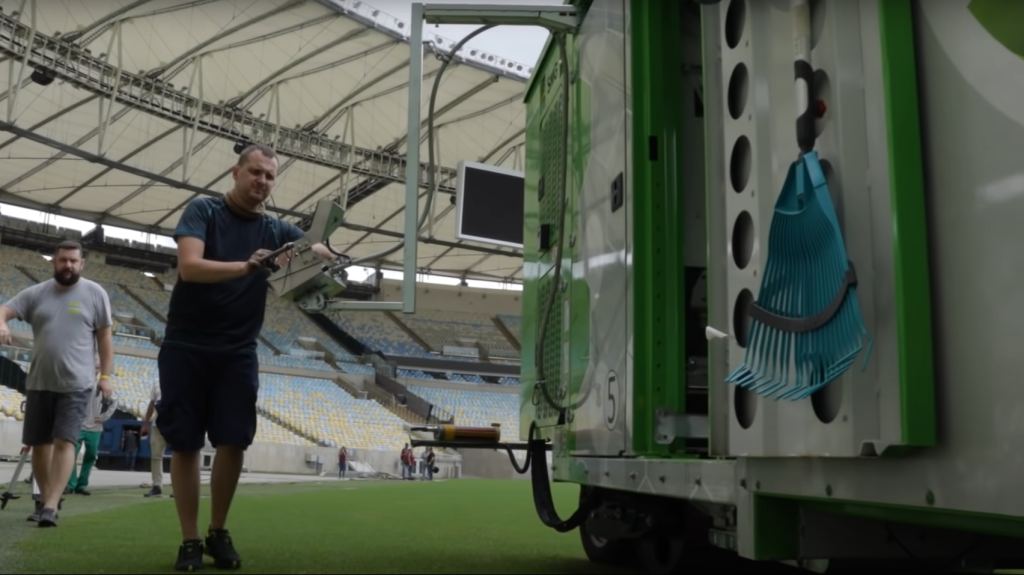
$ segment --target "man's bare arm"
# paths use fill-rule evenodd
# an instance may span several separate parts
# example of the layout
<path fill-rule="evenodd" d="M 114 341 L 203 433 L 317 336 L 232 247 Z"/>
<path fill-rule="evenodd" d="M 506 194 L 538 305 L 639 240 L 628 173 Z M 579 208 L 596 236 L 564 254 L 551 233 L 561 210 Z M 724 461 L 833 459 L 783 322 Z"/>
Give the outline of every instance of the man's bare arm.
<path fill-rule="evenodd" d="M 0 324 L 4 324 L 17 318 L 16 312 L 12 309 L 6 306 L 7 305 L 0 304 Z"/>
<path fill-rule="evenodd" d="M 220 262 L 208 260 L 203 258 L 205 243 L 200 239 L 188 236 L 180 236 L 178 240 L 178 270 L 183 280 L 195 283 L 219 283 L 243 277 L 250 272 L 250 266 L 248 262 Z"/>
<path fill-rule="evenodd" d="M 18 314 L 11 308 L 5 305 L 0 305 L 0 345 L 9 345 L 12 341 L 12 336 L 10 328 L 7 322 L 12 320 L 18 317 Z"/>
<path fill-rule="evenodd" d="M 114 354 L 112 340 L 112 325 L 97 329 L 96 336 L 100 362 L 100 376 L 110 379 L 112 371 Z"/>
<path fill-rule="evenodd" d="M 152 417 L 155 410 L 155 401 L 151 400 L 148 405 L 145 416 L 143 421 L 143 425 L 148 425 L 150 422 Z"/>
<path fill-rule="evenodd" d="M 311 248 L 312 251 L 322 258 L 328 260 L 332 260 L 336 258 L 336 257 L 325 244 L 321 243 L 315 243 Z"/>

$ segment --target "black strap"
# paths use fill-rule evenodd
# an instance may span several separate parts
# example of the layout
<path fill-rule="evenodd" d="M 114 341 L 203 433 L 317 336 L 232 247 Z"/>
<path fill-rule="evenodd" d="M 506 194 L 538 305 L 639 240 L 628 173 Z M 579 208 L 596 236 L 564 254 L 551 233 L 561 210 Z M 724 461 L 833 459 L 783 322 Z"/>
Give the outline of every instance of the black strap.
<path fill-rule="evenodd" d="M 844 302 L 850 288 L 856 286 L 858 281 L 853 263 L 848 261 L 849 268 L 845 275 L 844 280 L 832 302 L 823 310 L 817 314 L 809 317 L 799 318 L 781 316 L 766 310 L 755 303 L 750 308 L 748 314 L 751 319 L 775 329 L 789 333 L 808 333 L 819 329 L 830 321 L 838 313 Z"/>

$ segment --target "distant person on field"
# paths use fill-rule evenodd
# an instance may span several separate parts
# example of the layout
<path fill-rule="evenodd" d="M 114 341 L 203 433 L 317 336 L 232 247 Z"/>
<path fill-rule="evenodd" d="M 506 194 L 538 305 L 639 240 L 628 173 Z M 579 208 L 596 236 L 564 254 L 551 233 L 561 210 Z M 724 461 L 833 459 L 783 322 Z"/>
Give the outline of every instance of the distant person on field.
<path fill-rule="evenodd" d="M 90 475 L 98 456 L 98 448 L 103 429 L 103 423 L 113 415 L 117 407 L 113 394 L 109 397 L 104 397 L 97 385 L 92 401 L 89 405 L 85 420 L 82 425 L 82 429 L 74 448 L 76 456 L 72 461 L 71 475 L 65 492 L 88 496 L 92 494 L 88 489 Z M 85 450 L 80 473 L 76 473 L 77 461 L 77 454 L 84 443 Z M 96 362 L 97 381 L 100 371 L 99 362 Z"/>
<path fill-rule="evenodd" d="M 125 467 L 125 471 L 134 471 L 136 462 L 139 445 L 139 438 L 135 431 L 130 429 L 125 429 L 122 436 L 122 449 L 124 453 Z"/>
<path fill-rule="evenodd" d="M 400 453 L 400 463 L 402 471 L 402 479 L 411 478 L 412 476 L 412 470 L 410 466 L 410 460 L 412 455 L 412 451 L 407 443 L 406 443 Z"/>
<path fill-rule="evenodd" d="M 435 461 L 435 455 L 432 447 L 428 447 L 426 453 L 426 471 L 427 479 L 431 481 L 433 480 Z"/>
<path fill-rule="evenodd" d="M 76 456 L 75 446 L 97 389 L 104 398 L 111 398 L 113 387 L 110 374 L 113 366 L 112 317 L 108 294 L 99 284 L 81 277 L 86 258 L 79 243 L 67 241 L 59 244 L 52 258 L 53 277 L 20 292 L 0 307 L 0 345 L 10 345 L 12 338 L 8 321 L 18 319 L 31 325 L 34 340 L 31 364 L 28 374 L 22 443 L 32 448 L 32 470 L 39 487 L 43 507 L 38 516 L 39 527 L 57 526 L 57 507 L 69 480 Z M 100 376 L 95 375 L 95 358 L 100 357 Z"/>
<path fill-rule="evenodd" d="M 157 420 L 158 416 L 157 407 L 160 400 L 160 384 L 157 380 L 152 386 L 150 392 L 151 398 L 142 424 L 141 433 L 142 437 L 149 436 L 151 456 L 151 488 L 143 497 L 162 497 L 163 463 L 167 444 L 159 428 Z M 174 497 L 172 492 L 171 497 Z"/>
<path fill-rule="evenodd" d="M 203 554 L 211 556 L 217 568 L 240 568 L 241 559 L 225 526 L 243 466 L 245 450 L 252 444 L 256 431 L 259 382 L 258 337 L 263 326 L 268 292 L 266 257 L 288 243 L 302 240 L 306 233 L 296 225 L 264 212 L 277 178 L 278 158 L 270 147 L 254 144 L 243 149 L 231 171 L 235 186 L 223 196 L 198 198 L 187 204 L 174 231 L 178 260 L 178 279 L 173 288 L 168 309 L 165 336 L 157 358 L 161 391 L 159 427 L 172 452 L 171 477 L 182 538 L 175 569 L 186 572 L 203 568 Z M 210 517 L 205 540 L 201 539 L 198 519 L 200 499 L 200 455 L 207 438 L 216 450 L 211 479 Z M 336 258 L 328 247 L 319 242 L 310 249 L 322 258 L 332 260 Z M 286 265 L 291 254 L 281 254 L 275 263 Z"/>
<path fill-rule="evenodd" d="M 347 449 L 343 446 L 339 452 L 339 479 L 344 479 L 346 474 L 347 468 Z"/>

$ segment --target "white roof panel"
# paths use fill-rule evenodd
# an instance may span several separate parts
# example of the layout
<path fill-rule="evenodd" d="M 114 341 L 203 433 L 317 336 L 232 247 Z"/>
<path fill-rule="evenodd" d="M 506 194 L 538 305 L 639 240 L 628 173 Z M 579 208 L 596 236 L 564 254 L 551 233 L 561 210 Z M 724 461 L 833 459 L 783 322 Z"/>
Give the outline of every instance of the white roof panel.
<path fill-rule="evenodd" d="M 20 83 L 10 87 L 7 74 L 0 74 L 0 120 L 46 139 L 41 142 L 11 132 L 0 136 L 0 202 L 149 231 L 168 233 L 178 221 L 183 205 L 198 193 L 123 170 L 125 165 L 219 194 L 229 190 L 238 134 L 276 146 L 283 157 L 271 208 L 294 212 L 307 211 L 323 196 L 341 197 L 349 189 L 347 224 L 330 242 L 355 257 L 364 257 L 395 245 L 404 229 L 404 158 L 408 93 L 408 25 L 356 0 L 195 0 L 27 1 L 24 14 L 14 14 L 21 2 L 0 1 L 0 57 L 13 65 L 18 79 L 30 37 L 34 45 Z M 530 66 L 466 48 L 449 64 L 436 96 L 437 163 L 445 169 L 442 186 L 453 187 L 452 173 L 460 160 L 484 161 L 521 169 L 525 109 L 522 99 Z M 433 227 L 423 230 L 417 265 L 425 270 L 485 279 L 521 278 L 521 259 L 517 251 L 458 241 L 454 236 L 455 215 L 448 192 L 436 196 Z M 424 59 L 423 113 L 441 60 L 428 52 Z M 63 145 L 118 163 L 110 167 L 61 150 Z M 57 79 L 45 87 L 29 78 L 36 69 L 47 69 Z M 446 52 L 455 43 L 430 36 L 426 36 Z M 348 147 L 353 143 L 358 148 L 351 174 Z M 401 264 L 402 251 L 385 258 L 390 265 Z M 420 161 L 428 160 L 425 130 Z"/>

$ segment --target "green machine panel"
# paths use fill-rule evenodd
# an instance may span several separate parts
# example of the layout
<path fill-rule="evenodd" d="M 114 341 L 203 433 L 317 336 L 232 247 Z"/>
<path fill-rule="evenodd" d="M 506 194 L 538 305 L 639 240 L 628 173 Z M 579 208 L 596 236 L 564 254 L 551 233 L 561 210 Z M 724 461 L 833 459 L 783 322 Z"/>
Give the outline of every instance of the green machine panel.
<path fill-rule="evenodd" d="M 533 405 L 532 380 L 523 379 L 523 431 L 536 414 L 554 441 L 554 478 L 608 490 L 626 502 L 630 493 L 688 501 L 713 520 L 712 543 L 758 559 L 905 557 L 889 529 L 913 527 L 924 558 L 972 546 L 978 535 L 1024 539 L 1024 505 L 1010 496 L 1024 466 L 1017 454 L 1019 325 L 1011 295 L 1020 290 L 1013 253 L 1023 199 L 1020 155 L 1024 142 L 1024 58 L 1014 33 L 1022 15 L 1017 0 L 814 0 L 809 2 L 816 140 L 849 259 L 857 269 L 859 307 L 875 344 L 844 375 L 813 396 L 796 402 L 763 397 L 724 381 L 745 358 L 750 305 L 757 299 L 766 265 L 775 204 L 790 164 L 797 157 L 793 14 L 791 0 L 723 0 L 717 3 L 593 0 L 574 42 L 569 188 L 567 270 L 558 327 L 551 326 L 551 373 L 561 367 L 565 418 Z M 546 170 L 541 135 L 558 47 L 550 45 L 529 93 L 528 194 Z M 524 335 L 537 328 L 552 259 L 533 244 L 527 251 Z M 527 235 L 536 234 L 544 200 L 530 201 Z M 989 539 L 975 554 L 996 557 L 1006 540 Z M 535 369 L 531 352 L 524 349 L 524 375 Z M 707 339 L 706 326 L 728 335 Z"/>

